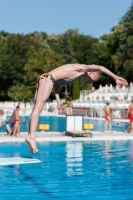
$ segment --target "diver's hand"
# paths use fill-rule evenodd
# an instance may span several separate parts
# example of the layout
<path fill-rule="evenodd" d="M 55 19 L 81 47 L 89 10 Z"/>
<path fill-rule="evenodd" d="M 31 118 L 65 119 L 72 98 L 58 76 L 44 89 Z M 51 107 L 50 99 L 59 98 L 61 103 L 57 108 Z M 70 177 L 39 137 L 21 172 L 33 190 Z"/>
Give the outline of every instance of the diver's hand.
<path fill-rule="evenodd" d="M 119 87 L 123 86 L 127 86 L 128 84 L 128 83 L 124 78 L 116 76 L 116 77 L 115 81 L 117 86 Z"/>
<path fill-rule="evenodd" d="M 63 107 L 63 103 L 62 102 L 58 102 L 58 113 L 61 114 L 62 112 Z"/>

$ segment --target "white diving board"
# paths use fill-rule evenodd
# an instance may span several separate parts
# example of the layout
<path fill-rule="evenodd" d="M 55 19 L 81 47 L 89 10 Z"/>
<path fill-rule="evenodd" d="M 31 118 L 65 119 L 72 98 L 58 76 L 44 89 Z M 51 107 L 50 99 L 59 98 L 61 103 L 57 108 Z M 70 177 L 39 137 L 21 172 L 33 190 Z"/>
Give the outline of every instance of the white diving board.
<path fill-rule="evenodd" d="M 5 158 L 0 158 L 0 166 L 7 165 L 11 165 L 26 164 L 37 163 L 42 162 L 38 159 L 32 158 L 16 157 L 7 157 Z"/>

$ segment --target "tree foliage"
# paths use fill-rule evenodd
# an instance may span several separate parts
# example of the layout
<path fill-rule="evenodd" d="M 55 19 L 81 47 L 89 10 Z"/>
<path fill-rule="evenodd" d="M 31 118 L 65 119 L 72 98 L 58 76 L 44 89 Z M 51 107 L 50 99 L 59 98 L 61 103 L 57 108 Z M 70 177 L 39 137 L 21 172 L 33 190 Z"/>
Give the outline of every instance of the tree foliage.
<path fill-rule="evenodd" d="M 71 95 L 73 100 L 75 100 L 79 98 L 80 96 L 79 82 L 77 78 L 76 81 L 72 83 L 72 94 Z"/>
<path fill-rule="evenodd" d="M 133 81 L 132 77 L 133 71 L 133 3 L 130 7 L 130 8 L 122 18 L 118 26 L 119 27 L 121 27 L 121 29 L 119 29 L 118 41 L 118 45 L 116 49 L 115 50 L 114 54 L 112 56 L 112 60 L 115 67 L 115 70 L 119 72 L 118 75 L 123 75 L 129 82 L 132 81 Z M 117 31 L 118 33 L 118 30 Z"/>
<path fill-rule="evenodd" d="M 14 101 L 22 102 L 21 101 L 27 102 L 32 100 L 33 98 L 34 100 L 34 96 L 30 88 L 30 87 L 23 85 L 17 85 L 10 87 L 10 89 L 8 91 L 8 96 Z"/>
<path fill-rule="evenodd" d="M 133 82 L 133 2 L 129 9 L 122 18 L 119 23 L 111 28 L 111 33 L 102 35 L 99 39 L 91 36 L 82 34 L 76 28 L 75 30 L 71 29 L 67 30 L 64 34 L 55 34 L 49 35 L 44 32 L 35 32 L 29 33 L 25 35 L 21 34 L 9 34 L 8 32 L 0 31 L 0 36 L 0 101 L 11 100 L 18 101 L 22 100 L 25 101 L 29 101 L 33 99 L 36 86 L 36 81 L 39 75 L 43 73 L 48 72 L 53 69 L 57 67 L 66 63 L 96 64 L 105 66 L 114 73 L 118 75 L 122 76 L 128 80 Z M 72 90 L 73 99 L 78 98 L 79 94 L 79 90 L 87 89 L 92 86 L 85 85 L 81 77 L 74 83 L 69 85 L 66 89 L 62 87 L 62 92 L 61 96 L 64 97 L 68 89 L 70 96 Z M 106 83 L 110 83 L 115 84 L 112 79 L 108 76 L 102 75 L 101 80 L 92 84 L 97 88 L 98 88 L 100 84 L 105 85 Z"/>
<path fill-rule="evenodd" d="M 62 36 L 62 38 L 59 44 L 59 52 L 63 57 L 65 61 L 65 64 L 72 63 L 74 63 L 74 55 L 73 48 L 68 35 L 67 32 Z"/>

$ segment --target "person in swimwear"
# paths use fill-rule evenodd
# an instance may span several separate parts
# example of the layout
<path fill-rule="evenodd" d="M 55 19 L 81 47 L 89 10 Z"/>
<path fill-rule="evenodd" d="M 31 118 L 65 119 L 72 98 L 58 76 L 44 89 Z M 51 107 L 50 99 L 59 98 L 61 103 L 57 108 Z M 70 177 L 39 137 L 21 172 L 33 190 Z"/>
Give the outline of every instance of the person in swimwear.
<path fill-rule="evenodd" d="M 37 82 L 37 86 L 35 95 L 34 106 L 30 116 L 29 125 L 29 130 L 28 135 L 25 140 L 25 141 L 28 145 L 30 152 L 34 154 L 34 153 L 38 152 L 38 150 L 36 146 L 36 129 L 38 121 L 38 118 L 43 108 L 46 101 L 49 97 L 52 90 L 53 89 L 54 89 L 55 95 L 57 101 L 58 107 L 58 112 L 61 113 L 62 111 L 63 105 L 60 99 L 59 94 L 59 87 L 62 85 L 67 84 L 73 82 L 78 78 L 81 77 L 85 83 L 90 83 L 99 80 L 101 72 L 102 72 L 113 78 L 116 83 L 119 87 L 123 85 L 127 86 L 128 84 L 126 80 L 114 74 L 106 68 L 102 66 L 91 64 L 93 65 L 77 64 L 65 64 L 53 70 L 48 73 L 43 74 L 38 78 Z"/>
<path fill-rule="evenodd" d="M 0 123 L 1 135 L 2 133 L 2 128 L 4 124 L 4 120 L 6 120 L 6 116 L 3 109 L 1 109 L 0 112 Z"/>
<path fill-rule="evenodd" d="M 14 119 L 14 128 L 13 132 L 12 137 L 16 137 L 15 136 L 17 132 L 17 137 L 20 137 L 20 119 L 19 115 L 20 107 L 18 106 L 17 105 L 16 110 L 15 109 L 13 113 Z"/>
<path fill-rule="evenodd" d="M 11 135 L 12 131 L 13 133 L 14 123 L 14 116 L 13 113 L 10 117 L 2 121 L 2 123 L 6 122 L 7 135 Z"/>
<path fill-rule="evenodd" d="M 130 120 L 130 133 L 133 133 L 133 99 L 132 102 L 130 106 L 129 106 L 126 114 L 126 118 L 129 118 Z"/>
<path fill-rule="evenodd" d="M 112 126 L 111 117 L 111 113 L 110 104 L 108 103 L 106 103 L 105 112 L 105 133 L 107 131 L 107 127 L 109 124 L 109 129 L 111 133 L 112 130 Z"/>

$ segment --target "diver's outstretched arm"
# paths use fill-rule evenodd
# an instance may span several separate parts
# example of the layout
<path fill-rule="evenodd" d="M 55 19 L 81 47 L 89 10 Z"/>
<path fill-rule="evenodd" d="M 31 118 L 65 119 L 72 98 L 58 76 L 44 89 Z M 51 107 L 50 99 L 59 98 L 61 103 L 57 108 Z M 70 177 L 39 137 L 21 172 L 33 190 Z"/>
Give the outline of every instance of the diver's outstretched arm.
<path fill-rule="evenodd" d="M 102 66 L 96 65 L 85 65 L 84 67 L 87 71 L 88 72 L 93 72 L 100 71 L 114 79 L 116 83 L 116 85 L 120 86 L 119 87 L 123 85 L 126 86 L 128 85 L 128 82 L 123 78 L 116 75 L 106 68 Z"/>
<path fill-rule="evenodd" d="M 59 92 L 59 90 L 60 86 L 55 84 L 54 83 L 53 87 L 56 99 L 58 106 L 58 111 L 60 115 L 62 112 L 62 107 L 63 105 L 60 99 Z"/>

